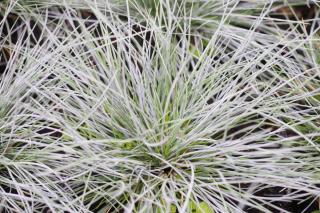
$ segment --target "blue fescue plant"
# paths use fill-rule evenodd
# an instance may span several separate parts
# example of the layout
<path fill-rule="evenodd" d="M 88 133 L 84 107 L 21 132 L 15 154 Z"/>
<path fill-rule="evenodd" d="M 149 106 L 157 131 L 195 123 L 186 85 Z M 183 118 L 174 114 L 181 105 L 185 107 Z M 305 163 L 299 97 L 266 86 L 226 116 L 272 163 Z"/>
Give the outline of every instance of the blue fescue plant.
<path fill-rule="evenodd" d="M 59 152 L 59 146 L 55 145 L 52 135 L 58 133 L 55 127 L 55 122 L 54 118 L 50 119 L 47 115 L 53 108 L 41 96 L 41 89 L 59 85 L 55 80 L 52 75 L 55 64 L 50 55 L 55 53 L 53 51 L 54 43 L 47 38 L 42 44 L 33 42 L 31 36 L 28 32 L 33 32 L 27 20 L 17 28 L 10 28 L 8 17 L 9 13 L 5 13 L 1 27 L 3 33 L 5 28 L 9 33 L 5 34 L 1 34 L 1 48 L 9 54 L 5 69 L 0 75 L 0 212 L 43 212 L 46 208 L 53 212 L 67 211 L 70 212 L 78 212 L 82 204 L 68 206 L 73 201 L 72 190 L 67 186 L 63 185 L 63 178 L 58 173 L 54 171 L 55 166 L 61 168 L 62 158 L 67 156 Z M 13 39 L 13 33 L 17 33 L 15 39 Z M 44 28 L 43 33 L 48 29 Z"/>
<path fill-rule="evenodd" d="M 156 212 L 196 212 L 209 213 L 248 212 L 251 208 L 263 212 L 289 212 L 275 203 L 297 201 L 319 196 L 319 150 L 320 76 L 317 46 L 319 41 L 315 36 L 299 33 L 294 29 L 302 22 L 282 21 L 292 26 L 291 30 L 281 30 L 276 27 L 274 19 L 267 16 L 283 1 L 249 3 L 243 4 L 239 1 L 141 1 L 113 1 L 105 3 L 97 1 L 93 4 L 83 1 L 64 1 L 59 7 L 58 2 L 18 1 L 11 5 L 12 12 L 19 11 L 23 21 L 27 27 L 17 43 L 12 43 L 8 37 L 1 38 L 1 47 L 10 50 L 10 59 L 0 84 L 0 208 L 10 212 Z M 28 22 L 34 19 L 42 33 L 36 42 L 28 36 L 31 30 Z M 274 189 L 279 193 L 269 196 L 260 193 L 265 189 Z M 95 18 L 82 17 L 80 9 L 87 9 Z M 255 8 L 254 13 L 248 12 L 251 7 Z M 241 16 L 236 11 L 245 12 Z"/>

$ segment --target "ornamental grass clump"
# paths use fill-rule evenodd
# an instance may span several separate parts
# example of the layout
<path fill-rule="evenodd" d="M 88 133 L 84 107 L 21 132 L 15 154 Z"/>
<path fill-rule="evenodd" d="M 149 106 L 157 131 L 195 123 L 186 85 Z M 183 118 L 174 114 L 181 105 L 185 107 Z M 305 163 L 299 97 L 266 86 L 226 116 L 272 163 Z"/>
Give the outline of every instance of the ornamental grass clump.
<path fill-rule="evenodd" d="M 67 156 L 60 152 L 59 148 L 54 142 L 54 135 L 59 131 L 55 128 L 55 120 L 46 116 L 50 110 L 50 103 L 45 101 L 41 94 L 42 87 L 48 88 L 59 85 L 51 76 L 52 68 L 56 67 L 50 57 L 53 45 L 48 39 L 44 44 L 34 43 L 34 39 L 27 32 L 32 30 L 23 24 L 21 24 L 19 29 L 15 28 L 10 28 L 8 22 L 4 19 L 2 27 L 11 32 L 1 38 L 1 48 L 10 54 L 6 59 L 6 66 L 0 76 L 0 212 L 42 212 L 48 209 L 54 212 L 64 211 L 73 212 L 80 212 L 81 204 L 68 206 L 73 201 L 72 189 L 63 184 L 63 177 L 53 170 L 57 167 L 61 167 L 62 159 Z"/>
<path fill-rule="evenodd" d="M 20 11 L 24 22 L 33 21 L 42 35 L 36 39 L 26 36 L 26 42 L 22 41 L 28 30 L 14 44 L 6 37 L 1 40 L 2 47 L 12 50 L 0 84 L 1 115 L 0 126 L 0 208 L 5 211 L 40 212 L 181 212 L 223 213 L 228 212 L 290 212 L 278 203 L 301 202 L 319 196 L 319 136 L 319 92 L 319 66 L 318 53 L 315 47 L 319 41 L 315 35 L 302 34 L 295 29 L 301 22 L 281 20 L 293 26 L 290 30 L 280 30 L 269 15 L 281 1 L 271 4 L 245 3 L 246 7 L 257 7 L 256 15 L 245 21 L 245 25 L 228 28 L 238 16 L 233 14 L 240 2 L 232 1 L 226 3 L 219 1 L 200 2 L 178 1 L 150 1 L 152 8 L 144 1 L 111 2 L 103 5 L 64 1 L 62 5 L 27 0 L 24 7 L 14 5 L 11 12 Z M 217 18 L 208 10 L 219 4 Z M 266 189 L 275 193 L 266 195 Z M 268 27 L 264 21 L 272 22 Z"/>

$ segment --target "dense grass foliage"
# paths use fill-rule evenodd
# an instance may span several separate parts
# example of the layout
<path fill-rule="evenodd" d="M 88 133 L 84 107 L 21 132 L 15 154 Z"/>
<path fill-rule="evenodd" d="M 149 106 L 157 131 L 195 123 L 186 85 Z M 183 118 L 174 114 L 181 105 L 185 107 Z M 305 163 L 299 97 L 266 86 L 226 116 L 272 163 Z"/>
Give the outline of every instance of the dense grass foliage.
<path fill-rule="evenodd" d="M 320 192 L 320 65 L 319 38 L 317 26 L 318 17 L 308 21 L 311 30 L 303 32 L 305 21 L 272 18 L 278 7 L 302 5 L 306 1 L 191 1 L 185 0 L 167 1 L 163 0 L 105 1 L 21 1 L 4 1 L 1 6 L 1 61 L 6 65 L 0 76 L 0 211 L 15 212 L 197 212 L 211 213 L 242 212 L 289 212 L 280 203 L 318 199 Z M 274 190 L 274 194 L 265 194 L 264 190 Z M 291 26 L 288 30 L 280 27 L 284 24 Z"/>

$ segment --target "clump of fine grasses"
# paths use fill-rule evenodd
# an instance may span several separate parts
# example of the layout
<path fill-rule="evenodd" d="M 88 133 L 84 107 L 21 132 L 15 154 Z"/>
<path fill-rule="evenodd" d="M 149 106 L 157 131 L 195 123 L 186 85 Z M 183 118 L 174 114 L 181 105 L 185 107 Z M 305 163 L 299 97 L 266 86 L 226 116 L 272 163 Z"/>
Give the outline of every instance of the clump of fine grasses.
<path fill-rule="evenodd" d="M 40 95 L 43 87 L 47 88 L 58 85 L 51 74 L 54 64 L 50 57 L 54 44 L 48 38 L 45 43 L 34 43 L 34 38 L 27 32 L 32 32 L 27 19 L 18 27 L 11 28 L 8 18 L 9 14 L 5 13 L 2 22 L 1 28 L 3 33 L 1 39 L 1 48 L 9 54 L 6 59 L 6 66 L 0 76 L 0 212 L 42 212 L 47 208 L 54 212 L 59 211 L 77 212 L 82 204 L 68 206 L 73 200 L 71 195 L 73 191 L 68 186 L 64 186 L 62 177 L 53 169 L 56 167 L 61 167 L 62 159 L 66 156 L 59 152 L 59 147 L 55 146 L 53 141 L 50 135 L 57 130 L 53 128 L 55 120 L 50 120 L 46 115 L 51 110 L 51 106 Z"/>
<path fill-rule="evenodd" d="M 0 208 L 7 211 L 41 212 L 47 209 L 53 212 L 67 211 L 74 212 L 247 212 L 253 209 L 263 212 L 286 211 L 275 202 L 301 201 L 319 196 L 319 110 L 319 56 L 315 47 L 319 41 L 314 34 L 309 36 L 295 31 L 282 31 L 275 27 L 264 25 L 259 18 L 274 21 L 266 16 L 277 5 L 261 3 L 261 7 L 256 16 L 244 21 L 248 29 L 236 27 L 239 31 L 228 30 L 236 7 L 236 1 L 226 4 L 221 1 L 190 3 L 186 1 L 154 1 L 151 10 L 142 10 L 143 2 L 135 1 L 121 5 L 114 4 L 96 5 L 81 4 L 81 9 L 85 8 L 93 14 L 94 19 L 85 18 L 78 14 L 78 7 L 65 1 L 63 6 L 39 3 L 42 7 L 36 9 L 27 5 L 19 9 L 26 24 L 31 19 L 35 20 L 42 34 L 37 42 L 29 36 L 30 27 L 26 29 L 16 44 L 7 37 L 1 39 L 2 47 L 12 50 L 6 70 L 1 78 L 0 95 L 1 105 L 0 136 Z M 259 192 L 269 188 L 278 190 L 278 194 L 266 196 Z M 208 8 L 220 8 L 217 19 L 211 16 Z M 207 14 L 208 23 L 202 19 L 202 13 Z M 267 30 L 262 33 L 256 33 L 256 29 Z M 255 6 L 248 3 L 244 9 Z M 287 22 L 294 26 L 300 22 Z M 199 24 L 196 19 L 207 24 Z"/>

